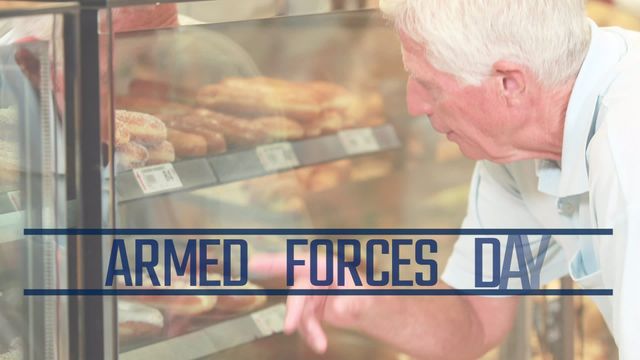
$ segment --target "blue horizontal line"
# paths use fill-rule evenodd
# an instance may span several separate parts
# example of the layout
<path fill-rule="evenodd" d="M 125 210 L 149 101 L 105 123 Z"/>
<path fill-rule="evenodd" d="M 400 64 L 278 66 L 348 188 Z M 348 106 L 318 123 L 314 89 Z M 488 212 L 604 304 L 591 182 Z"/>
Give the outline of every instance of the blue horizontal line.
<path fill-rule="evenodd" d="M 519 229 L 515 228 L 507 229 L 450 228 L 446 229 L 410 229 L 396 228 L 392 229 L 350 228 L 343 229 L 329 228 L 310 229 L 294 228 L 279 228 L 213 229 L 190 229 L 160 228 L 156 229 L 142 228 L 122 228 L 118 229 L 108 228 L 87 228 L 83 229 L 69 228 L 28 228 L 24 230 L 24 236 L 43 235 L 109 235 L 113 236 L 124 235 L 182 235 L 186 236 L 201 235 L 313 235 L 495 235 L 573 235 L 577 236 L 586 235 L 613 235 L 613 229 L 602 229 L 598 228 L 590 229 L 541 229 L 527 228 Z"/>
<path fill-rule="evenodd" d="M 527 290 L 469 289 L 24 289 L 24 296 L 195 296 L 199 295 L 212 296 L 222 295 L 245 296 L 263 295 L 268 296 L 308 296 L 312 295 L 321 296 L 613 296 L 613 289 L 535 289 Z"/>

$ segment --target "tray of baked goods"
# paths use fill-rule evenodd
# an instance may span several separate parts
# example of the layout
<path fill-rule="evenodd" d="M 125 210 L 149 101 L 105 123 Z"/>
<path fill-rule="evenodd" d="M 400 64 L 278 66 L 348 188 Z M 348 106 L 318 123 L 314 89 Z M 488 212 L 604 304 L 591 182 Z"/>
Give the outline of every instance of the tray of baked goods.
<path fill-rule="evenodd" d="M 4 214 L 21 210 L 19 189 L 20 163 L 18 136 L 18 118 L 17 109 L 14 105 L 7 107 L 0 107 L 0 214 Z"/>
<path fill-rule="evenodd" d="M 118 330 L 120 345 L 121 359 L 131 359 L 152 358 L 156 360 L 167 359 L 196 359 L 281 332 L 283 328 L 285 309 L 282 299 L 268 298 L 263 295 L 165 295 L 123 296 L 117 298 L 118 320 Z M 177 290 L 181 289 L 200 290 L 216 289 L 216 287 L 194 287 L 181 278 L 175 278 L 169 286 L 162 287 L 163 290 Z M 261 285 L 249 282 L 237 289 L 261 290 Z M 209 271 L 207 275 L 208 280 L 222 279 L 221 275 Z M 151 286 L 132 287 L 138 289 L 158 289 Z M 150 277 L 146 276 L 143 284 L 147 284 Z M 237 288 L 225 286 L 225 290 Z"/>
<path fill-rule="evenodd" d="M 356 93 L 336 84 L 321 81 L 295 82 L 272 78 L 255 77 L 251 78 L 227 78 L 217 83 L 204 86 L 188 96 L 176 96 L 168 90 L 163 93 L 161 85 L 143 80 L 131 81 L 129 95 L 117 97 L 115 103 L 115 161 L 117 189 L 120 203 L 151 196 L 233 182 L 341 159 L 400 148 L 400 141 L 393 126 L 386 122 L 382 98 L 378 93 Z"/>
<path fill-rule="evenodd" d="M 11 191 L 9 190 L 4 192 L 0 192 L 0 215 L 20 211 L 22 210 L 20 195 L 21 194 L 19 190 L 15 190 Z"/>

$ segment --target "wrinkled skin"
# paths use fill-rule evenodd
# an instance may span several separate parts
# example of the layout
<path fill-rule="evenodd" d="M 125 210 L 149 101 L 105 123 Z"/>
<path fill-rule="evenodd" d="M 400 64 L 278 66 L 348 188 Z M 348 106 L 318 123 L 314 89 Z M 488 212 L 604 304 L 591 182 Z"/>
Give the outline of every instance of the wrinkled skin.
<path fill-rule="evenodd" d="M 409 76 L 407 87 L 407 100 L 409 112 L 414 116 L 427 115 L 436 131 L 446 135 L 448 139 L 456 143 L 467 157 L 478 160 L 489 160 L 501 163 L 530 159 L 560 160 L 563 136 L 564 120 L 569 95 L 573 86 L 573 80 L 558 89 L 547 89 L 526 66 L 506 61 L 496 62 L 490 75 L 479 85 L 463 85 L 453 75 L 437 70 L 426 60 L 426 47 L 401 33 L 403 59 Z"/>

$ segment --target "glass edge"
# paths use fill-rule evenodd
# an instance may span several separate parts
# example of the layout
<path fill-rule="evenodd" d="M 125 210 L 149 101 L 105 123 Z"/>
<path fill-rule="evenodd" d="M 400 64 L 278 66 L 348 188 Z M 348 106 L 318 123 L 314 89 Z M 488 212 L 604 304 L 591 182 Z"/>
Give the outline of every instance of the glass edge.
<path fill-rule="evenodd" d="M 33 1 L 21 1 L 20 6 L 10 7 L 3 7 L 3 3 L 8 3 L 8 1 L 0 1 L 0 19 L 5 18 L 25 16 L 35 15 L 67 13 L 75 11 L 79 8 L 79 4 L 76 2 L 55 2 Z"/>

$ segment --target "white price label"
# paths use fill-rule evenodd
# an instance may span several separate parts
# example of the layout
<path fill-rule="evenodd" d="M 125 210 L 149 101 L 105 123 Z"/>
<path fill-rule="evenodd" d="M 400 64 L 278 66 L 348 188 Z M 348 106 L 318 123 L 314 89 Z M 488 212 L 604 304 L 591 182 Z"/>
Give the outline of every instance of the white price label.
<path fill-rule="evenodd" d="M 263 336 L 267 336 L 275 333 L 282 332 L 284 328 L 285 308 L 284 304 L 280 304 L 251 314 L 252 319 Z"/>
<path fill-rule="evenodd" d="M 345 130 L 338 133 L 338 136 L 347 154 L 352 155 L 374 152 L 380 150 L 380 146 L 371 128 L 364 128 L 362 129 L 357 129 Z"/>
<path fill-rule="evenodd" d="M 144 194 L 149 194 L 181 188 L 183 185 L 177 173 L 172 164 L 163 164 L 133 170 L 134 175 L 140 187 Z"/>
<path fill-rule="evenodd" d="M 290 169 L 299 166 L 299 162 L 290 143 L 286 142 L 278 143 L 260 146 L 256 148 L 257 155 L 261 163 L 266 171 L 276 171 L 286 169 Z"/>
<path fill-rule="evenodd" d="M 12 191 L 7 194 L 8 197 L 13 207 L 16 211 L 20 211 L 22 210 L 21 199 L 21 195 L 20 191 Z"/>

